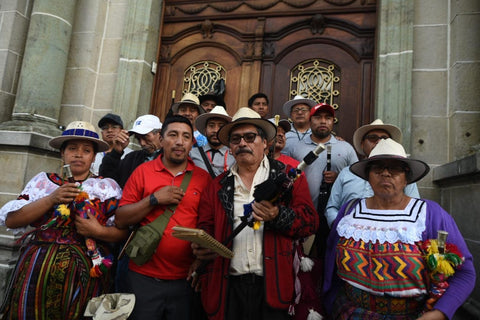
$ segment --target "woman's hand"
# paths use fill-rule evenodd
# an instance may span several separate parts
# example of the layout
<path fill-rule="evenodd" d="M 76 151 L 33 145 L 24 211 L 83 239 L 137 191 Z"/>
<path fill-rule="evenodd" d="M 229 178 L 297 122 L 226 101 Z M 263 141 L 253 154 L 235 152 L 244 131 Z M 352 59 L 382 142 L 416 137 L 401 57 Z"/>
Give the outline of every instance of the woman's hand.
<path fill-rule="evenodd" d="M 49 195 L 47 196 L 51 202 L 52 206 L 60 204 L 66 204 L 72 202 L 79 193 L 81 192 L 79 188 L 77 183 L 66 183 L 58 188 L 53 192 Z"/>
<path fill-rule="evenodd" d="M 440 311 L 436 309 L 424 313 L 421 317 L 420 317 L 416 320 L 447 320 L 447 317 Z"/>
<path fill-rule="evenodd" d="M 88 218 L 84 218 L 80 216 L 77 215 L 75 218 L 75 226 L 78 233 L 85 237 L 98 238 L 98 236 L 103 230 L 104 226 L 101 225 L 95 217 L 95 216 L 88 212 L 87 213 Z"/>

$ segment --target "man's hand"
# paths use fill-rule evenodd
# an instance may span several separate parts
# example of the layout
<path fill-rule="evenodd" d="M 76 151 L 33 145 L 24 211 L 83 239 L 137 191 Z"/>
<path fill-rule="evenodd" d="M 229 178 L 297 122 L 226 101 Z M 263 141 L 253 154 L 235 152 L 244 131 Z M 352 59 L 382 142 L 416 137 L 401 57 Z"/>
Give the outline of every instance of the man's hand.
<path fill-rule="evenodd" d="M 279 212 L 279 210 L 278 206 L 272 204 L 270 201 L 263 200 L 259 202 L 254 201 L 252 205 L 253 213 L 253 217 L 258 221 L 263 221 L 265 222 L 270 221 L 274 219 L 278 216 Z"/>
<path fill-rule="evenodd" d="M 199 244 L 192 242 L 191 245 L 192 250 L 194 255 L 195 255 L 198 260 L 212 260 L 218 257 L 218 254 L 213 251 L 213 250 L 206 248 L 200 246 Z"/>
<path fill-rule="evenodd" d="M 127 130 L 122 129 L 113 140 L 114 149 L 117 153 L 122 154 L 124 149 L 127 147 L 130 141 L 129 139 L 129 135 Z"/>
<path fill-rule="evenodd" d="M 166 186 L 154 192 L 153 194 L 158 201 L 159 204 L 162 205 L 179 204 L 185 194 L 183 190 L 179 187 L 175 186 Z"/>

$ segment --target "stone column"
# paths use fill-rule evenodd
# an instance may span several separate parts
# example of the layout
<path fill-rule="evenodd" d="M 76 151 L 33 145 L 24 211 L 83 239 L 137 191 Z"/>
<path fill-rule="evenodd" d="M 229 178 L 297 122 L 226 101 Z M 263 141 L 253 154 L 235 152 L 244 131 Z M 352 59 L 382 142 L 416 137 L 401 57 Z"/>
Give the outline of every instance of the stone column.
<path fill-rule="evenodd" d="M 128 6 L 128 10 L 125 22 L 124 32 L 120 52 L 120 59 L 118 69 L 118 76 L 116 84 L 113 105 L 113 112 L 122 115 L 126 127 L 130 127 L 138 116 L 145 114 L 150 113 L 150 109 L 154 75 L 152 71 L 152 63 L 157 60 L 156 56 L 160 34 L 160 27 L 163 17 L 162 10 L 163 0 L 141 0 L 143 1 L 130 0 Z"/>
<path fill-rule="evenodd" d="M 411 91 L 412 79 L 413 51 L 413 42 L 414 0 L 383 0 L 379 2 L 378 19 L 378 36 L 377 45 L 378 49 L 376 79 L 377 96 L 376 97 L 376 118 L 380 118 L 386 123 L 394 124 L 400 127 L 404 135 L 403 145 L 407 151 L 410 150 L 411 115 L 412 95 Z"/>
<path fill-rule="evenodd" d="M 16 99 L 12 115 L 12 121 L 1 124 L 0 129 L 16 131 L 33 131 L 51 136 L 59 133 L 57 126 L 59 114 L 71 37 L 73 20 L 77 0 L 35 0 L 33 6 L 19 82 Z"/>

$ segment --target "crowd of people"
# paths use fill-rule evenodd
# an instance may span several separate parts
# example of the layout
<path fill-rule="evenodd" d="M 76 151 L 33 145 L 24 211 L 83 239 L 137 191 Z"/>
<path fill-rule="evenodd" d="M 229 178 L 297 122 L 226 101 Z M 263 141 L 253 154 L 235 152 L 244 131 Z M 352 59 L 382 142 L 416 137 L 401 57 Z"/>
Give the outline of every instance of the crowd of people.
<path fill-rule="evenodd" d="M 416 183 L 430 172 L 424 161 L 408 158 L 402 145 L 402 132 L 397 126 L 377 120 L 359 127 L 354 133 L 352 145 L 334 134 L 335 109 L 327 103 L 319 103 L 299 95 L 284 103 L 282 110 L 288 118 L 272 117 L 267 95 L 258 93 L 250 97 L 248 105 L 229 115 L 222 97 L 209 93 L 199 97 L 187 92 L 172 108 L 162 123 L 157 116 L 149 114 L 138 117 L 130 130 L 126 130 L 120 115 L 108 113 L 98 121 L 101 137 L 92 124 L 82 121 L 71 122 L 60 136 L 50 139 L 50 147 L 60 150 L 62 167 L 57 173 L 41 172 L 28 182 L 18 198 L 0 208 L 0 222 L 15 233 L 23 234 L 20 255 L 5 298 L 4 319 L 83 319 L 89 300 L 104 294 L 132 293 L 135 301 L 127 315 L 115 312 L 123 303 L 113 303 L 101 319 L 253 319 L 347 319 L 436 320 L 451 319 L 473 290 L 476 278 L 472 257 L 452 217 L 435 202 L 421 198 Z M 212 247 L 179 239 L 172 234 L 176 226 L 203 230 L 234 253 L 232 259 L 219 255 Z M 141 148 L 135 151 L 129 148 L 132 136 Z M 147 254 L 142 250 L 153 244 L 153 250 Z M 142 262 L 135 257 L 145 255 Z"/>

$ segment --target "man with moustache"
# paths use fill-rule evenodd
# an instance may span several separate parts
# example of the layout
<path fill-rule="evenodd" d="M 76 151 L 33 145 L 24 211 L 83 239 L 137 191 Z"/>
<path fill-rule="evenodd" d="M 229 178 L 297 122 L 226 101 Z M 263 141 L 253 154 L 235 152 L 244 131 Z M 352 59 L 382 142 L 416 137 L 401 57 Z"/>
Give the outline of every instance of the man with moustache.
<path fill-rule="evenodd" d="M 188 156 L 194 142 L 192 125 L 188 119 L 179 115 L 166 118 L 161 131 L 160 144 L 164 152 L 154 160 L 142 164 L 132 173 L 125 186 L 116 214 L 115 225 L 121 229 L 138 224 L 145 225 L 150 223 L 165 212 L 172 204 L 176 206 L 155 252 L 151 259 L 141 266 L 136 265 L 133 261 L 129 261 L 128 281 L 132 291 L 135 295 L 136 299 L 135 307 L 129 319 L 189 320 L 191 315 L 191 306 L 193 290 L 187 280 L 190 275 L 193 261 L 192 250 L 188 242 L 176 238 L 171 235 L 173 226 L 179 225 L 192 228 L 197 226 L 198 216 L 197 212 L 201 193 L 212 180 L 207 172 L 197 167 Z M 191 179 L 184 192 L 180 186 L 184 179 Z"/>
<path fill-rule="evenodd" d="M 221 143 L 218 139 L 217 134 L 218 130 L 224 125 L 232 121 L 223 106 L 217 106 L 208 113 L 202 114 L 196 118 L 195 125 L 199 132 L 207 138 L 208 143 L 205 147 L 191 148 L 190 156 L 194 163 L 198 166 L 210 173 L 213 178 L 227 170 L 233 163 L 235 161 L 233 155 L 229 153 L 229 148 Z"/>
<path fill-rule="evenodd" d="M 201 279 L 202 301 L 210 320 L 231 319 L 291 319 L 287 309 L 294 301 L 295 288 L 293 263 L 294 259 L 294 241 L 314 233 L 318 225 L 318 219 L 309 196 L 307 183 L 303 174 L 294 182 L 289 199 L 284 198 L 274 203 L 264 200 L 256 202 L 253 195 L 255 188 L 266 180 L 272 181 L 281 176 L 285 176 L 288 169 L 283 163 L 268 158 L 265 153 L 268 143 L 273 140 L 276 134 L 275 125 L 262 117 L 250 108 L 240 108 L 233 117 L 233 121 L 223 126 L 218 132 L 218 140 L 229 147 L 236 161 L 229 170 L 219 176 L 207 187 L 202 196 L 199 208 L 199 228 L 204 229 L 218 241 L 223 242 L 241 222 L 241 218 L 244 214 L 244 205 L 251 205 L 254 219 L 260 222 L 260 226 L 257 230 L 247 226 L 236 235 L 228 246 L 234 251 L 234 257 L 230 260 L 212 254 L 211 250 L 192 244 L 196 257 L 202 260 L 212 260 L 206 273 Z"/>
<path fill-rule="evenodd" d="M 135 120 L 133 127 L 130 131 L 123 130 L 118 133 L 113 142 L 114 146 L 111 152 L 105 154 L 99 172 L 101 176 L 112 178 L 123 188 L 127 180 L 133 171 L 141 164 L 156 158 L 160 152 L 160 131 L 162 124 L 158 117 L 149 114 L 141 116 Z M 122 159 L 125 149 L 129 142 L 129 136 L 133 134 L 143 149 L 131 152 Z"/>

